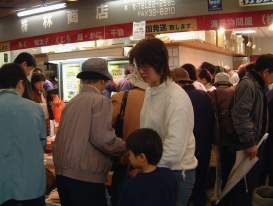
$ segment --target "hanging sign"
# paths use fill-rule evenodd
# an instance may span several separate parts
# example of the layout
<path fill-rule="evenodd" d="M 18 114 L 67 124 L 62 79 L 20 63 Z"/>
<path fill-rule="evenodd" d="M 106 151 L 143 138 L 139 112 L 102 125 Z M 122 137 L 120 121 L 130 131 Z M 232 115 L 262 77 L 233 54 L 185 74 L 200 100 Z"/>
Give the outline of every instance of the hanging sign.
<path fill-rule="evenodd" d="M 208 0 L 208 11 L 215 11 L 222 10 L 222 0 Z"/>
<path fill-rule="evenodd" d="M 138 22 L 133 22 L 133 40 L 140 40 L 145 38 L 145 29 L 146 21 L 140 21 Z"/>
<path fill-rule="evenodd" d="M 239 0 L 239 4 L 241 7 L 252 6 L 260 6 L 264 5 L 273 4 L 273 0 Z"/>
<path fill-rule="evenodd" d="M 1 43 L 0 46 L 0 52 L 9 51 L 10 49 L 10 42 L 5 42 L 7 43 Z"/>

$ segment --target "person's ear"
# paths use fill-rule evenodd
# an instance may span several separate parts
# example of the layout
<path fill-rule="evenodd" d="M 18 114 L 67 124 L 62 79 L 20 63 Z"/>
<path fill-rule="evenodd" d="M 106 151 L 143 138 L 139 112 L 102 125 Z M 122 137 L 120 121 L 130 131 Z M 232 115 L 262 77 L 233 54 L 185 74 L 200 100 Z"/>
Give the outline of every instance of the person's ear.
<path fill-rule="evenodd" d="M 145 162 L 147 159 L 145 154 L 143 153 L 141 153 L 140 156 L 141 162 Z"/>
<path fill-rule="evenodd" d="M 27 66 L 27 62 L 25 61 L 21 63 L 21 67 L 25 68 Z"/>
<path fill-rule="evenodd" d="M 270 74 L 269 71 L 270 73 L 269 69 L 265 69 L 263 72 L 263 76 L 266 77 Z"/>

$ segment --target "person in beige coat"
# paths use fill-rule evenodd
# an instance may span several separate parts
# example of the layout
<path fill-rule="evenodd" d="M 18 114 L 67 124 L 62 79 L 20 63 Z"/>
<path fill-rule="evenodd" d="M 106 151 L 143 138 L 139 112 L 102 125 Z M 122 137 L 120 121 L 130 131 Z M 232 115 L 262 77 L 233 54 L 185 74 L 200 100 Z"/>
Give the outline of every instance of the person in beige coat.
<path fill-rule="evenodd" d="M 133 132 L 140 128 L 140 114 L 144 100 L 145 94 L 145 90 L 149 85 L 143 81 L 139 74 L 137 70 L 135 69 L 132 74 L 126 77 L 129 82 L 133 85 L 133 89 L 128 92 L 127 102 L 124 115 L 123 138 L 124 141 L 126 141 L 128 136 Z M 116 166 L 115 169 L 112 180 L 111 193 L 111 198 L 112 206 L 117 205 L 120 193 L 118 189 L 118 185 L 122 183 L 126 175 L 129 159 L 123 156 L 121 159 L 120 165 Z M 113 104 L 113 110 L 112 123 L 113 127 L 114 127 L 118 114 L 119 116 L 122 101 L 125 91 L 116 94 L 112 96 L 111 100 Z"/>
<path fill-rule="evenodd" d="M 111 101 L 100 93 L 105 89 L 107 80 L 112 80 L 112 77 L 108 71 L 107 63 L 104 59 L 98 58 L 91 58 L 84 62 L 82 66 L 82 72 L 76 76 L 82 80 L 83 86 L 79 94 L 70 101 L 63 110 L 59 127 L 54 145 L 53 158 L 56 169 L 56 183 L 60 198 L 61 205 L 66 206 L 107 206 L 105 194 L 105 182 L 107 182 L 107 175 L 111 168 L 113 156 L 121 156 L 126 153 L 125 142 L 120 138 L 116 137 L 115 132 L 111 124 L 111 119 L 113 111 Z"/>

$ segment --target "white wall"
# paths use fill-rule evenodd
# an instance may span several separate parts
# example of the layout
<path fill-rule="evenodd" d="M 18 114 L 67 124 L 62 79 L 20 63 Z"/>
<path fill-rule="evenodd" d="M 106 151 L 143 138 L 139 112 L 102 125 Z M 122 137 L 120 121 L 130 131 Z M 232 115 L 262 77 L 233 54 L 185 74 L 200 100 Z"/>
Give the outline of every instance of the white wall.
<path fill-rule="evenodd" d="M 256 47 L 256 49 L 252 49 L 252 55 L 259 55 L 267 53 L 272 53 L 273 55 L 273 37 L 265 37 L 263 38 L 255 39 Z M 261 51 L 258 51 L 259 46 L 261 49 Z"/>
<path fill-rule="evenodd" d="M 180 66 L 184 65 L 182 64 L 190 63 L 194 65 L 197 69 L 203 62 L 208 62 L 216 66 L 223 66 L 222 65 L 226 66 L 226 65 L 233 69 L 233 63 L 232 56 L 228 56 L 214 53 L 200 50 L 184 47 L 179 46 L 179 56 Z M 219 64 L 218 62 L 220 62 L 220 65 Z"/>

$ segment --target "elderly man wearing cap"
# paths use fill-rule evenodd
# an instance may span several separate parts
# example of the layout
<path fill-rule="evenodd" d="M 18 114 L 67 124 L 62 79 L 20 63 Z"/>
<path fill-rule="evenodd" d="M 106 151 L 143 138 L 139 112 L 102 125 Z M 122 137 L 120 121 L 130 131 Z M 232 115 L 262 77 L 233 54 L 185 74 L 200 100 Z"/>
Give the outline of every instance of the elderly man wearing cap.
<path fill-rule="evenodd" d="M 108 71 L 106 60 L 98 58 L 92 58 L 84 62 L 82 66 L 82 71 L 76 77 L 82 79 L 83 86 L 81 92 L 68 103 L 63 111 L 54 146 L 53 154 L 54 162 L 56 169 L 56 181 L 61 203 L 62 205 L 83 206 L 87 205 L 102 206 L 106 206 L 105 189 L 104 183 L 107 182 L 107 176 L 112 164 L 112 156 L 121 156 L 126 152 L 125 143 L 122 139 L 116 137 L 115 132 L 111 124 L 113 109 L 111 101 L 100 93 L 106 88 L 106 82 L 113 79 Z"/>
<path fill-rule="evenodd" d="M 231 88 L 232 84 L 230 81 L 230 78 L 228 74 L 224 72 L 219 72 L 215 77 L 215 82 L 214 84 L 216 88 L 217 89 L 212 92 L 208 94 L 211 96 L 211 100 L 214 106 L 217 110 L 218 114 L 222 114 L 223 111 L 228 109 L 234 92 L 234 89 Z M 224 128 L 222 128 L 222 124 L 220 124 L 220 143 L 218 146 L 220 153 L 221 163 L 221 167 L 222 175 L 221 173 L 222 180 L 222 184 L 221 186 L 223 190 L 229 174 L 233 166 L 233 163 L 235 159 L 235 153 L 231 153 L 228 149 L 228 145 L 229 141 L 227 134 L 225 132 Z M 223 121 L 221 119 L 221 115 L 219 115 L 218 120 L 219 122 Z M 220 203 L 224 204 L 224 200 Z"/>
<path fill-rule="evenodd" d="M 187 71 L 183 68 L 175 68 L 172 72 L 176 75 L 175 82 L 183 88 L 189 96 L 191 100 L 193 106 L 194 112 L 194 128 L 193 132 L 195 137 L 196 142 L 196 146 L 195 155 L 198 161 L 198 165 L 196 169 L 196 178 L 194 188 L 192 192 L 193 194 L 193 199 L 195 206 L 206 205 L 206 189 L 207 175 L 211 153 L 212 143 L 211 139 L 213 130 L 214 120 L 214 112 L 210 97 L 205 91 L 195 88 L 193 84 L 193 80 L 190 79 Z"/>

